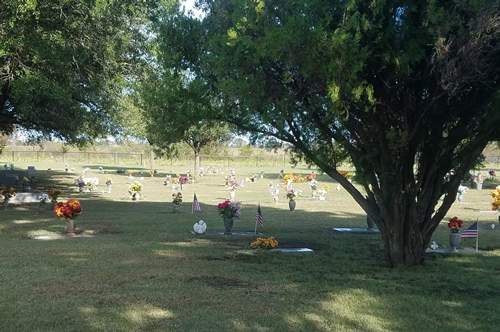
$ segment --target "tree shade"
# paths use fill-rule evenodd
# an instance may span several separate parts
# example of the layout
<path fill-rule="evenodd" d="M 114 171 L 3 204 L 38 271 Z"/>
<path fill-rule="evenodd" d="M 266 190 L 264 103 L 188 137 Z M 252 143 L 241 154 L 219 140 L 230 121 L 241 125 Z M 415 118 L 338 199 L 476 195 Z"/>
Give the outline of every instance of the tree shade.
<path fill-rule="evenodd" d="M 207 15 L 200 20 L 175 11 L 161 21 L 159 48 L 171 57 L 160 64 L 165 72 L 186 71 L 199 82 L 212 106 L 203 116 L 229 122 L 244 130 L 278 138 L 291 143 L 299 151 L 342 185 L 380 228 L 388 263 L 392 265 L 415 265 L 423 262 L 425 250 L 434 231 L 453 204 L 460 181 L 471 168 L 488 142 L 497 136 L 500 125 L 500 1 L 418 1 L 244 0 L 204 0 L 199 2 Z M 353 185 L 337 171 L 337 167 L 347 154 L 356 168 L 363 189 Z"/>

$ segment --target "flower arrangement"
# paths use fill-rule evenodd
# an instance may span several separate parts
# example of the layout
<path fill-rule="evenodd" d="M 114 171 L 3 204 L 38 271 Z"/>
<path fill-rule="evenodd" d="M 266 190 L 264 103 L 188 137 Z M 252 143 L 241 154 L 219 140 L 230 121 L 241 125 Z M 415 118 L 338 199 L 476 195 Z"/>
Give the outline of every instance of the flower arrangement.
<path fill-rule="evenodd" d="M 292 174 L 291 173 L 289 174 L 284 175 L 283 180 L 285 184 L 290 180 L 294 183 L 303 183 L 307 181 L 306 177 L 301 176 Z"/>
<path fill-rule="evenodd" d="M 57 199 L 58 199 L 61 193 L 61 191 L 54 189 L 49 189 L 47 193 L 48 196 L 52 203 L 57 203 Z"/>
<path fill-rule="evenodd" d="M 81 205 L 79 201 L 75 199 L 69 199 L 68 201 L 64 202 L 58 202 L 54 207 L 54 212 L 56 216 L 60 218 L 73 219 L 81 213 Z"/>
<path fill-rule="evenodd" d="M 458 217 L 454 217 L 448 221 L 448 227 L 452 233 L 458 233 L 460 229 L 463 225 L 463 221 L 462 220 L 457 218 Z"/>
<path fill-rule="evenodd" d="M 500 210 L 500 186 L 498 186 L 495 190 L 491 192 L 492 200 L 493 198 L 492 205 L 492 210 Z"/>
<path fill-rule="evenodd" d="M 179 207 L 182 203 L 183 199 L 181 191 L 176 193 L 172 194 L 172 198 L 173 198 L 172 202 L 174 205 L 175 206 Z"/>
<path fill-rule="evenodd" d="M 5 188 L 0 188 L 0 195 L 3 196 L 4 202 L 4 204 L 7 204 L 10 199 L 16 195 L 16 192 L 14 188 L 10 187 L 3 187 Z"/>
<path fill-rule="evenodd" d="M 54 208 L 54 212 L 56 216 L 62 219 L 64 218 L 67 224 L 66 233 L 73 235 L 74 233 L 74 226 L 73 221 L 82 211 L 80 202 L 75 199 L 70 199 L 65 202 L 59 202 L 55 204 Z"/>
<path fill-rule="evenodd" d="M 88 192 L 92 192 L 96 190 L 96 186 L 93 183 L 89 182 L 85 184 L 86 188 L 87 188 Z"/>
<path fill-rule="evenodd" d="M 287 192 L 287 198 L 290 200 L 295 200 L 296 196 L 297 198 L 297 193 L 293 190 L 291 190 Z"/>
<path fill-rule="evenodd" d="M 105 183 L 107 186 L 113 185 L 112 184 L 112 180 L 108 178 Z"/>
<path fill-rule="evenodd" d="M 237 218 L 240 216 L 240 212 L 241 206 L 239 202 L 231 202 L 230 200 L 226 200 L 220 203 L 219 203 L 217 207 L 218 211 L 222 217 L 227 218 Z"/>
<path fill-rule="evenodd" d="M 84 187 L 85 187 L 85 184 L 86 186 L 84 179 L 83 181 L 83 177 L 80 176 L 77 180 L 77 184 L 79 189 L 79 192 L 82 192 Z"/>
<path fill-rule="evenodd" d="M 259 248 L 266 249 L 271 249 L 276 248 L 280 245 L 279 244 L 278 240 L 273 237 L 266 238 L 260 237 L 254 241 L 250 244 L 251 248 L 255 249 Z"/>
<path fill-rule="evenodd" d="M 317 173 L 313 172 L 309 174 L 306 177 L 306 181 L 309 181 L 316 180 L 317 175 L 315 174 Z"/>
<path fill-rule="evenodd" d="M 188 183 L 189 181 L 189 177 L 185 175 L 181 175 L 181 177 L 180 175 L 178 179 L 179 183 L 179 184 L 183 185 Z"/>
<path fill-rule="evenodd" d="M 140 193 L 142 190 L 142 184 L 140 182 L 136 181 L 134 181 L 129 187 L 129 191 L 133 193 Z"/>
<path fill-rule="evenodd" d="M 141 194 L 142 188 L 143 187 L 141 183 L 137 181 L 135 181 L 129 185 L 129 193 L 131 197 L 132 200 L 137 200 L 137 196 Z"/>

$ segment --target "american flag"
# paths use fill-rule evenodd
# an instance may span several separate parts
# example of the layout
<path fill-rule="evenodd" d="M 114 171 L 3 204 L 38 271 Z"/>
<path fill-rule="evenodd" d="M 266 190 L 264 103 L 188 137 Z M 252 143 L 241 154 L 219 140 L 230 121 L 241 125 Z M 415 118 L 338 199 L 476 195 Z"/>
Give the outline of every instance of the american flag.
<path fill-rule="evenodd" d="M 194 196 L 192 206 L 192 213 L 194 214 L 196 212 L 202 212 L 200 204 L 197 198 L 196 194 L 194 194 Z"/>
<path fill-rule="evenodd" d="M 478 223 L 476 222 L 462 232 L 461 237 L 464 238 L 477 238 L 478 236 Z"/>
<path fill-rule="evenodd" d="M 264 220 L 261 210 L 260 204 L 259 203 L 256 215 L 256 224 L 262 225 L 264 224 Z"/>

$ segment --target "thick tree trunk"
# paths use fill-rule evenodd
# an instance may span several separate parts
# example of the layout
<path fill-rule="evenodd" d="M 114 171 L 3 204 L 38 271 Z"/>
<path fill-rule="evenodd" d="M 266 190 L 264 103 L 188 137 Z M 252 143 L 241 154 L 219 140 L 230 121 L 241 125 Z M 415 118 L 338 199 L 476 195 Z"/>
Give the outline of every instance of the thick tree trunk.
<path fill-rule="evenodd" d="M 425 251 L 429 241 L 425 235 L 419 230 L 414 228 L 406 230 L 402 227 L 398 227 L 398 224 L 393 224 L 393 227 L 387 227 L 382 233 L 382 238 L 384 242 L 386 259 L 390 266 L 394 267 L 395 266 L 402 265 L 409 266 L 422 264 L 424 261 Z M 399 223 L 399 225 L 408 224 L 414 224 L 414 222 L 410 221 L 411 222 Z"/>

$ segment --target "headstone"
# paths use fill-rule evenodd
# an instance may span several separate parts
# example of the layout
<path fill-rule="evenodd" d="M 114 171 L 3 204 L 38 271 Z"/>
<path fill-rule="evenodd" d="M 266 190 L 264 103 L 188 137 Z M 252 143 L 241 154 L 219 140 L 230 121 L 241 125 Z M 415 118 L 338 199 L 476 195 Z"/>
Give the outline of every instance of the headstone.
<path fill-rule="evenodd" d="M 378 229 L 374 228 L 375 229 L 363 228 L 342 228 L 338 227 L 340 228 L 335 228 L 333 229 L 334 231 L 339 233 L 354 234 L 376 234 L 381 232 Z"/>
<path fill-rule="evenodd" d="M 86 177 L 82 178 L 82 179 L 86 185 L 89 184 L 95 185 L 95 186 L 99 185 L 99 179 L 94 177 Z"/>
<path fill-rule="evenodd" d="M 36 193 L 18 193 L 9 200 L 9 204 L 13 204 L 15 205 L 22 204 L 35 203 L 39 203 L 45 198 L 44 194 Z"/>
<path fill-rule="evenodd" d="M 36 170 L 35 166 L 28 166 L 27 169 L 28 176 L 33 176 L 35 174 Z"/>
<path fill-rule="evenodd" d="M 307 248 L 278 248 L 274 249 L 270 249 L 269 252 L 288 253 L 313 253 L 314 251 L 313 249 Z"/>

